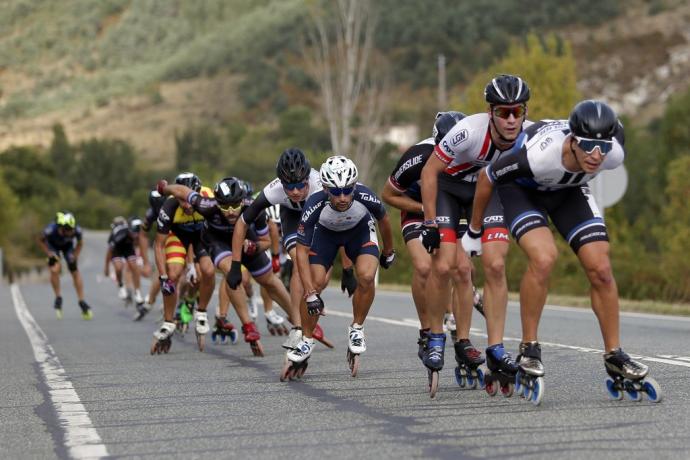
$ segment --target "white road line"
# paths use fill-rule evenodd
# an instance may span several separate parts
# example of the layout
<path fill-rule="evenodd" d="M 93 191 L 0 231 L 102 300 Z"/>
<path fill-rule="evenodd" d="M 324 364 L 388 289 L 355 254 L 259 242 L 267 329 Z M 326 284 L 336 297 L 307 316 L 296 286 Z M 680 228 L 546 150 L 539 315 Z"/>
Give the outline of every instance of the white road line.
<path fill-rule="evenodd" d="M 662 355 L 658 357 L 654 357 L 637 355 L 631 355 L 633 358 L 645 361 L 655 362 L 690 368 L 690 363 L 682 360 L 688 358 L 677 357 L 677 359 L 673 359 L 668 355 Z M 375 321 L 394 325 L 414 328 L 418 329 L 420 325 L 419 321 L 411 318 L 405 318 L 398 320 L 383 317 L 373 316 L 367 316 L 367 321 Z M 549 346 L 557 348 L 568 349 L 586 353 L 604 354 L 603 350 L 550 342 L 539 342 L 543 346 Z M 325 312 L 328 315 L 348 318 L 352 318 L 352 313 L 350 312 L 335 310 L 331 308 L 327 308 Z M 480 337 L 486 338 L 487 334 L 480 329 L 470 328 L 470 335 Z M 515 341 L 520 342 L 521 338 L 508 337 L 504 337 L 504 341 Z"/>
<path fill-rule="evenodd" d="M 29 311 L 17 284 L 11 284 L 11 290 L 15 311 L 31 343 L 35 359 L 39 365 L 47 385 L 52 403 L 64 432 L 64 440 L 70 457 L 77 459 L 87 459 L 100 458 L 109 456 L 106 448 L 91 421 L 89 416 L 72 385 L 54 350 L 47 340 L 47 336 L 41 329 Z"/>

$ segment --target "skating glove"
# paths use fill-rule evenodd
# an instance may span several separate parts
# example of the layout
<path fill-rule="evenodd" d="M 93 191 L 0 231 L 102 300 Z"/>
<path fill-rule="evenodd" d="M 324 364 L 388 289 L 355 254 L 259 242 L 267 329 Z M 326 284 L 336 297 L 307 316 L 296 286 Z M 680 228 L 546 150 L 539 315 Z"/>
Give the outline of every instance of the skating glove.
<path fill-rule="evenodd" d="M 434 226 L 430 226 L 424 225 L 421 233 L 419 237 L 422 244 L 427 251 L 430 255 L 435 250 L 440 247 L 440 235 L 438 227 Z"/>
<path fill-rule="evenodd" d="M 54 254 L 50 254 L 52 255 L 48 256 L 48 265 L 51 266 L 58 262 L 59 260 L 59 258 Z"/>
<path fill-rule="evenodd" d="M 164 296 L 169 296 L 174 294 L 175 292 L 175 283 L 170 279 L 166 276 L 160 276 L 159 278 L 161 287 L 161 291 Z"/>
<path fill-rule="evenodd" d="M 379 258 L 380 264 L 382 268 L 387 269 L 393 264 L 396 254 L 394 249 L 390 254 L 386 255 L 383 253 L 381 253 Z"/>
<path fill-rule="evenodd" d="M 195 284 L 197 279 L 197 274 L 196 269 L 194 264 L 188 264 L 187 268 L 186 277 L 187 282 L 191 284 Z"/>
<path fill-rule="evenodd" d="M 484 227 L 482 226 L 479 231 L 475 231 L 469 226 L 465 234 L 462 236 L 461 241 L 462 246 L 467 255 L 470 257 L 478 256 L 482 254 L 482 245 L 481 238 L 483 234 Z"/>
<path fill-rule="evenodd" d="M 162 179 L 157 182 L 156 190 L 157 190 L 159 194 L 163 195 L 163 191 L 164 189 L 168 184 L 168 182 L 164 179 Z"/>
<path fill-rule="evenodd" d="M 251 240 L 245 240 L 244 245 L 243 251 L 245 255 L 251 256 L 255 254 L 257 250 L 257 243 Z"/>
<path fill-rule="evenodd" d="M 348 297 L 352 297 L 355 291 L 357 286 L 357 282 L 354 273 L 354 269 L 351 267 L 348 269 L 343 268 L 341 279 L 341 288 L 342 292 L 347 291 Z"/>
<path fill-rule="evenodd" d="M 272 269 L 273 273 L 279 273 L 281 269 L 280 258 L 279 254 L 274 254 L 276 255 L 272 255 L 272 260 L 271 258 L 272 265 Z"/>
<path fill-rule="evenodd" d="M 241 262 L 239 261 L 232 261 L 231 268 L 226 277 L 226 281 L 228 285 L 231 289 L 235 289 L 242 283 Z"/>
<path fill-rule="evenodd" d="M 322 300 L 319 295 L 315 291 L 306 297 L 307 312 L 309 316 L 316 316 L 321 315 L 324 308 L 324 304 Z"/>

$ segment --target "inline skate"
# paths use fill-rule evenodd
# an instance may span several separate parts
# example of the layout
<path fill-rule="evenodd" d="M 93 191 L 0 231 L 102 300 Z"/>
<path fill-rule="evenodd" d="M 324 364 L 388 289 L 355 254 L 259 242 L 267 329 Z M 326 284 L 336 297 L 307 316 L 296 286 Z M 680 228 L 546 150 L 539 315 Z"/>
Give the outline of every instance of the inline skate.
<path fill-rule="evenodd" d="M 541 348 L 539 342 L 526 342 L 520 344 L 519 350 L 519 354 L 516 360 L 518 367 L 515 380 L 515 390 L 520 396 L 536 405 L 540 405 L 544 392 L 544 381 L 543 377 L 545 373 L 543 364 L 541 360 Z"/>
<path fill-rule="evenodd" d="M 199 351 L 203 352 L 205 347 L 205 337 L 209 330 L 208 319 L 206 311 L 198 311 L 198 310 L 194 312 L 195 326 L 195 333 L 199 350 Z"/>
<path fill-rule="evenodd" d="M 334 344 L 328 339 L 324 336 L 324 334 L 323 329 L 319 326 L 321 325 L 316 324 L 314 327 L 312 335 L 314 339 L 320 342 L 329 348 L 334 348 Z"/>
<path fill-rule="evenodd" d="M 641 363 L 630 358 L 620 347 L 610 352 L 604 354 L 605 367 L 607 372 L 610 377 L 606 379 L 606 384 L 610 397 L 615 400 L 622 400 L 624 392 L 631 401 L 641 401 L 643 392 L 649 401 L 654 402 L 661 402 L 663 395 L 661 388 L 654 378 L 648 377 L 649 367 Z"/>
<path fill-rule="evenodd" d="M 457 326 L 455 318 L 453 313 L 446 313 L 444 316 L 444 330 L 450 332 L 451 338 L 454 344 L 457 340 Z"/>
<path fill-rule="evenodd" d="M 57 319 L 59 320 L 63 318 L 63 314 L 62 307 L 63 300 L 61 296 L 57 296 L 55 299 L 54 304 L 54 308 Z"/>
<path fill-rule="evenodd" d="M 439 373 L 442 369 L 444 364 L 444 356 L 446 337 L 445 333 L 429 333 L 427 345 L 423 359 L 423 363 L 427 367 L 428 379 L 428 390 L 432 399 L 436 396 L 438 390 L 439 380 Z"/>
<path fill-rule="evenodd" d="M 280 375 L 280 381 L 283 382 L 287 380 L 299 380 L 304 374 L 308 366 L 308 362 L 314 347 L 314 339 L 305 337 L 300 340 L 296 347 L 287 351 L 284 365 Z"/>
<path fill-rule="evenodd" d="M 288 334 L 287 338 L 282 345 L 282 347 L 289 351 L 289 350 L 296 349 L 298 345 L 302 339 L 302 328 L 297 326 L 291 328 Z"/>
<path fill-rule="evenodd" d="M 428 340 L 429 329 L 419 329 L 419 337 L 417 341 L 418 347 L 418 358 L 423 362 L 424 355 L 428 344 Z"/>
<path fill-rule="evenodd" d="M 233 324 L 229 322 L 226 318 L 216 315 L 215 320 L 215 324 L 212 331 L 211 337 L 214 344 L 228 344 L 228 337 L 233 345 L 237 343 L 238 337 L 237 331 Z"/>
<path fill-rule="evenodd" d="M 360 354 L 366 351 L 366 343 L 362 327 L 363 326 L 356 323 L 354 323 L 348 327 L 348 340 L 347 361 L 352 377 L 356 377 L 358 372 L 360 361 Z"/>
<path fill-rule="evenodd" d="M 474 285 L 473 288 L 473 306 L 477 312 L 478 311 L 484 318 L 485 316 L 483 305 L 483 296 L 481 292 L 477 290 L 477 289 Z"/>
<path fill-rule="evenodd" d="M 148 308 L 146 304 L 136 305 L 137 312 L 133 318 L 134 321 L 139 321 L 143 319 L 148 313 L 150 311 L 150 307 L 149 306 Z"/>
<path fill-rule="evenodd" d="M 484 389 L 484 372 L 479 366 L 485 362 L 485 358 L 481 356 L 481 352 L 474 347 L 469 339 L 462 339 L 454 343 L 455 359 L 458 364 L 455 369 L 455 379 L 457 384 L 462 388 L 467 387 L 471 389 L 479 388 Z"/>
<path fill-rule="evenodd" d="M 274 310 L 270 310 L 265 312 L 265 317 L 267 325 L 267 329 L 272 336 L 278 335 L 279 336 L 288 335 L 289 331 L 285 324 L 285 318 L 283 317 Z"/>
<path fill-rule="evenodd" d="M 488 370 L 484 372 L 485 390 L 491 396 L 495 396 L 500 389 L 501 394 L 506 398 L 513 395 L 515 378 L 518 368 L 508 352 L 506 352 L 502 343 L 488 347 L 486 350 L 486 363 Z"/>
<path fill-rule="evenodd" d="M 163 322 L 159 330 L 153 333 L 154 339 L 150 352 L 152 356 L 154 354 L 168 353 L 171 347 L 171 339 L 176 327 L 174 322 Z"/>
<path fill-rule="evenodd" d="M 82 319 L 86 320 L 90 320 L 93 318 L 93 314 L 92 310 L 88 304 L 83 300 L 80 300 L 78 303 L 80 308 L 82 311 Z"/>
<path fill-rule="evenodd" d="M 177 326 L 177 332 L 181 335 L 185 335 L 189 328 L 189 324 L 194 317 L 194 302 L 189 302 L 185 299 L 180 302 L 177 307 L 175 315 L 175 322 Z"/>
<path fill-rule="evenodd" d="M 263 348 L 260 341 L 260 334 L 254 322 L 250 322 L 242 325 L 242 331 L 244 335 L 244 341 L 250 344 L 253 355 L 256 356 L 263 357 L 264 355 Z"/>

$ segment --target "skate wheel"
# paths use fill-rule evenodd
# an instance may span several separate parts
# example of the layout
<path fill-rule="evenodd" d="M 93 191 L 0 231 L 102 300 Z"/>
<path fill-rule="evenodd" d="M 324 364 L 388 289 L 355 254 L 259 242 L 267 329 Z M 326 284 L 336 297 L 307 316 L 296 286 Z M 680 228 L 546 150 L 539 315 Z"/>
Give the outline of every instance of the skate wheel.
<path fill-rule="evenodd" d="M 456 382 L 459 387 L 464 388 L 466 383 L 465 380 L 465 373 L 463 369 L 459 367 L 455 367 L 455 378 Z"/>
<path fill-rule="evenodd" d="M 203 352 L 205 347 L 205 335 L 201 334 L 197 334 L 197 341 L 198 347 L 200 352 Z"/>
<path fill-rule="evenodd" d="M 351 375 L 352 377 L 356 377 L 357 375 L 360 362 L 360 356 L 356 354 L 354 354 L 351 359 L 351 365 L 350 367 L 351 371 Z"/>
<path fill-rule="evenodd" d="M 496 382 L 494 381 L 487 381 L 485 385 L 485 390 L 489 396 L 494 397 L 498 392 L 498 386 Z"/>
<path fill-rule="evenodd" d="M 609 393 L 610 398 L 614 400 L 621 400 L 623 397 L 623 393 L 617 386 L 614 380 L 610 378 L 606 378 L 606 386 Z"/>
<path fill-rule="evenodd" d="M 280 375 L 280 382 L 284 382 L 292 378 L 292 365 L 289 361 L 285 364 L 284 365 Z"/>
<path fill-rule="evenodd" d="M 657 403 L 663 399 L 663 394 L 661 388 L 654 378 L 648 377 L 643 380 L 642 387 L 642 391 L 644 391 L 649 401 Z"/>
<path fill-rule="evenodd" d="M 268 328 L 268 330 L 271 336 L 275 336 L 276 334 L 276 330 L 273 328 Z"/>
<path fill-rule="evenodd" d="M 485 386 L 485 375 L 484 371 L 480 368 L 477 368 L 476 372 L 476 376 L 478 384 L 478 389 L 483 389 Z"/>
<path fill-rule="evenodd" d="M 251 348 L 254 355 L 255 356 L 259 357 L 263 357 L 264 353 L 263 348 L 260 342 L 258 340 L 254 342 L 251 342 Z"/>
<path fill-rule="evenodd" d="M 477 385 L 476 373 L 475 375 L 472 370 L 471 370 L 467 372 L 467 385 L 469 389 L 476 389 Z"/>
<path fill-rule="evenodd" d="M 522 379 L 522 372 L 519 368 L 515 376 L 515 390 L 519 395 L 524 397 L 525 392 L 525 388 L 523 388 Z"/>
<path fill-rule="evenodd" d="M 533 385 L 531 392 L 530 398 L 526 398 L 536 406 L 540 405 L 543 396 L 544 390 L 544 381 L 542 377 L 539 377 L 534 380 Z"/>
<path fill-rule="evenodd" d="M 511 397 L 513 395 L 514 389 L 514 384 L 511 382 L 508 383 L 500 386 L 500 390 L 502 394 L 505 398 Z"/>
<path fill-rule="evenodd" d="M 634 385 L 634 384 L 630 382 L 626 382 L 625 389 L 626 396 L 632 401 L 637 402 L 641 401 L 642 397 L 642 392 L 637 390 Z"/>
<path fill-rule="evenodd" d="M 439 382 L 439 372 L 437 371 L 429 371 L 429 388 L 430 398 L 433 399 L 435 398 L 438 390 Z"/>
<path fill-rule="evenodd" d="M 295 372 L 295 376 L 297 379 L 301 379 L 304 375 L 306 371 L 308 366 L 308 362 L 306 361 L 302 363 L 302 364 Z"/>

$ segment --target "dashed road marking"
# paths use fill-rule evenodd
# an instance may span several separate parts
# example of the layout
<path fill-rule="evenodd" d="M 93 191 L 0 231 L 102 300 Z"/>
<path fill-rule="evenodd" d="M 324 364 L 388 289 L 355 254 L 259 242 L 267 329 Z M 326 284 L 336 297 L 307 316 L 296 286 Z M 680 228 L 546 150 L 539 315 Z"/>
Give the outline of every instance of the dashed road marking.
<path fill-rule="evenodd" d="M 26 333 L 32 346 L 35 359 L 39 365 L 49 391 L 52 403 L 64 432 L 64 441 L 71 458 L 80 459 L 87 459 L 100 458 L 109 456 L 107 449 L 94 427 L 88 414 L 59 360 L 53 348 L 48 342 L 47 337 L 29 311 L 19 288 L 16 284 L 11 284 L 11 291 L 16 314 Z"/>

